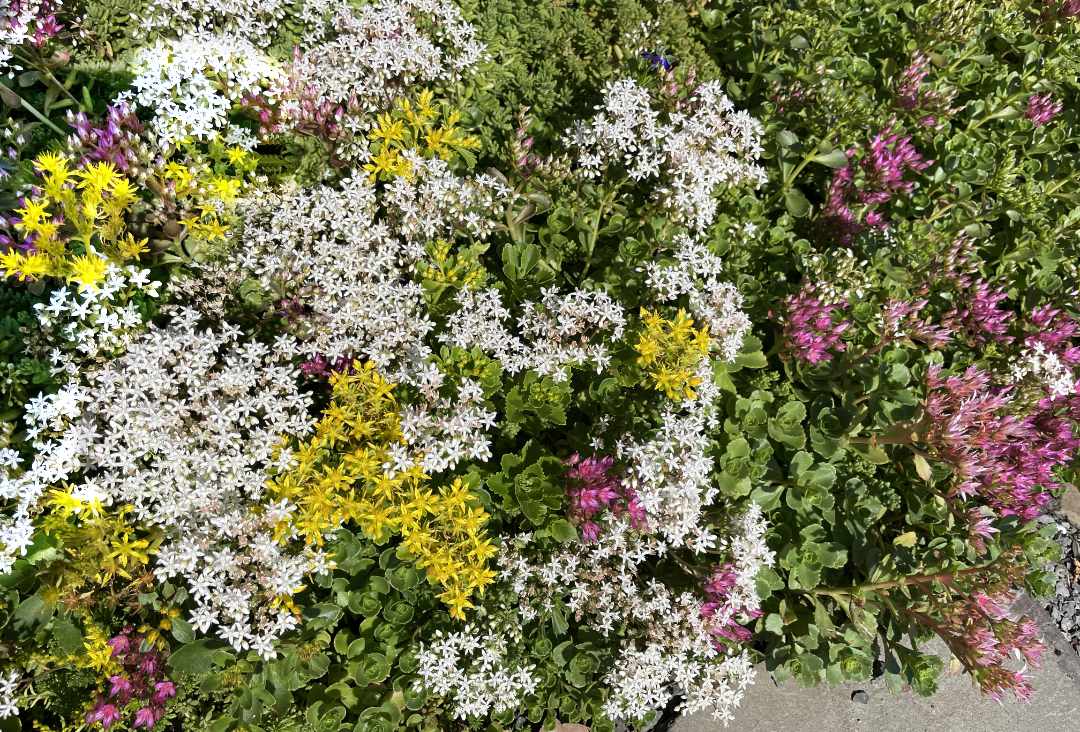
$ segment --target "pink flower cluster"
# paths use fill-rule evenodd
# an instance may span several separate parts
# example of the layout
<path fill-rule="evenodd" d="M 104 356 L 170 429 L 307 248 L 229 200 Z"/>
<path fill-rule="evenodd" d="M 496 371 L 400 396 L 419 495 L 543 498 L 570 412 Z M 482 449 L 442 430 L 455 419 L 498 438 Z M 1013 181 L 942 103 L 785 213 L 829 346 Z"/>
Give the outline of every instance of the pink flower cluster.
<path fill-rule="evenodd" d="M 710 631 L 716 638 L 715 644 L 720 647 L 729 642 L 741 644 L 750 641 L 752 637 L 752 632 L 738 621 L 741 616 L 746 623 L 760 616 L 760 609 L 751 610 L 733 605 L 733 593 L 737 580 L 735 566 L 729 562 L 715 567 L 711 576 L 705 584 L 703 589 L 706 599 L 700 610 L 702 617 L 713 621 Z"/>
<path fill-rule="evenodd" d="M 1043 6 L 1042 19 L 1047 22 L 1058 20 L 1073 20 L 1080 17 L 1080 0 L 1043 0 Z"/>
<path fill-rule="evenodd" d="M 952 329 L 946 325 L 934 324 L 930 318 L 921 318 L 917 317 L 929 302 L 925 298 L 908 301 L 893 298 L 886 301 L 883 307 L 881 341 L 874 351 L 879 351 L 892 342 L 902 337 L 906 337 L 925 343 L 930 350 L 943 348 L 952 339 Z"/>
<path fill-rule="evenodd" d="M 132 728 L 152 729 L 164 716 L 166 703 L 176 695 L 176 685 L 165 676 L 164 658 L 156 649 L 144 647 L 144 637 L 133 633 L 133 629 L 127 627 L 122 633 L 114 637 L 108 642 L 112 650 L 112 659 L 121 670 L 109 677 L 109 691 L 106 699 L 100 696 L 86 718 L 88 724 L 100 724 L 107 729 L 122 719 L 124 711 L 131 707 L 136 707 L 132 721 Z"/>
<path fill-rule="evenodd" d="M 1036 343 L 1042 344 L 1047 351 L 1055 354 L 1066 365 L 1070 367 L 1080 365 L 1080 346 L 1074 345 L 1073 341 L 1080 338 L 1080 322 L 1060 310 L 1049 305 L 1033 308 L 1027 319 L 1033 332 L 1026 339 L 1026 343 L 1029 347 Z"/>
<path fill-rule="evenodd" d="M 907 173 L 924 171 L 934 161 L 924 159 L 911 143 L 911 138 L 894 133 L 888 128 L 874 136 L 867 151 L 860 158 L 858 148 L 851 148 L 846 152 L 849 163 L 836 171 L 830 184 L 822 214 L 822 222 L 840 243 L 849 244 L 855 236 L 866 228 L 885 228 L 887 221 L 878 208 L 901 194 L 910 194 L 914 187 L 914 182 L 904 178 Z M 865 212 L 861 219 L 852 206 L 865 207 Z"/>
<path fill-rule="evenodd" d="M 1038 667 L 1045 651 L 1037 625 L 1029 618 L 1012 618 L 1008 610 L 1015 598 L 1008 595 L 992 596 L 982 592 L 975 592 L 962 601 L 948 607 L 941 621 L 934 621 L 930 624 L 972 675 L 984 693 L 999 701 L 1005 693 L 1012 692 L 1018 701 L 1029 701 L 1033 692 L 1026 670 L 1013 671 L 1004 666 L 1015 652 L 1031 666 Z"/>
<path fill-rule="evenodd" d="M 1008 295 L 1003 289 L 991 286 L 987 281 L 979 280 L 962 295 L 966 300 L 961 306 L 946 313 L 944 317 L 945 322 L 953 325 L 977 344 L 985 344 L 991 342 L 1006 344 L 1013 340 L 1007 333 L 1013 313 L 1000 307 L 1001 303 L 1007 299 Z"/>
<path fill-rule="evenodd" d="M 1025 115 L 1036 127 L 1044 125 L 1053 120 L 1062 110 L 1063 106 L 1062 102 L 1054 100 L 1050 93 L 1034 94 L 1028 99 L 1026 108 Z"/>
<path fill-rule="evenodd" d="M 58 34 L 63 28 L 57 18 L 57 13 L 61 8 L 61 3 L 56 0 L 38 0 L 37 2 L 24 0 L 11 0 L 6 13 L 8 17 L 7 24 L 11 30 L 19 33 L 33 25 L 33 32 L 31 40 L 32 44 L 39 48 L 43 47 L 48 40 Z M 32 14 L 32 18 L 27 22 L 27 10 Z"/>
<path fill-rule="evenodd" d="M 302 373 L 307 376 L 315 378 L 328 378 L 333 372 L 346 372 L 350 370 L 351 366 L 351 359 L 344 356 L 338 358 L 329 360 L 323 354 L 316 354 L 316 355 L 304 361 L 300 366 Z"/>
<path fill-rule="evenodd" d="M 566 491 L 570 502 L 569 516 L 580 528 L 584 542 L 594 542 L 600 537 L 601 525 L 597 522 L 607 511 L 618 517 L 626 514 L 635 529 L 646 530 L 646 515 L 633 490 L 622 483 L 614 469 L 614 460 L 611 456 L 582 458 L 579 453 L 574 453 L 564 462 L 568 466 Z"/>
<path fill-rule="evenodd" d="M 935 457 L 951 464 L 958 479 L 950 492 L 950 497 L 961 500 L 977 496 L 999 517 L 1016 516 L 1024 520 L 1033 520 L 1042 513 L 1051 499 L 1051 492 L 1060 486 L 1053 473 L 1057 467 L 1070 463 L 1080 448 L 1080 440 L 1075 433 L 1076 417 L 1060 410 L 1058 400 L 1044 399 L 1034 410 L 1024 414 L 1013 414 L 1019 405 L 1014 401 L 1011 387 L 992 387 L 987 373 L 973 366 L 960 375 L 943 377 L 940 367 L 931 365 L 926 376 L 927 393 L 921 439 Z"/>
<path fill-rule="evenodd" d="M 940 115 L 948 115 L 953 111 L 948 108 L 952 96 L 923 88 L 923 83 L 929 74 L 930 60 L 928 56 L 919 50 L 914 55 L 910 64 L 901 74 L 895 85 L 897 104 L 900 108 L 910 111 L 921 111 L 925 113 L 919 120 L 920 125 L 927 127 L 936 127 Z"/>
<path fill-rule="evenodd" d="M 269 98 L 261 93 L 246 96 L 243 104 L 256 118 L 260 125 L 260 135 L 265 136 L 287 132 L 296 132 L 311 136 L 323 142 L 332 154 L 340 145 L 354 138 L 354 131 L 361 128 L 360 120 L 366 113 L 358 98 L 353 94 L 344 104 L 324 98 L 316 87 L 291 73 L 288 79 L 280 88 L 274 90 L 276 96 Z M 301 54 L 298 48 L 294 50 L 294 65 L 300 62 Z"/>
<path fill-rule="evenodd" d="M 68 140 L 71 148 L 82 152 L 81 164 L 92 162 L 110 162 L 120 171 L 126 173 L 133 168 L 148 163 L 149 154 L 140 137 L 145 127 L 126 103 L 120 102 L 108 107 L 106 118 L 100 126 L 91 125 L 85 113 L 68 113 L 68 124 L 75 130 Z"/>
<path fill-rule="evenodd" d="M 817 296 L 815 285 L 806 282 L 799 292 L 788 297 L 784 304 L 782 343 L 784 353 L 793 355 L 797 360 L 812 364 L 816 364 L 828 361 L 837 353 L 846 350 L 846 345 L 842 340 L 842 334 L 851 327 L 851 322 L 842 318 L 840 312 L 847 304 L 825 302 Z"/>

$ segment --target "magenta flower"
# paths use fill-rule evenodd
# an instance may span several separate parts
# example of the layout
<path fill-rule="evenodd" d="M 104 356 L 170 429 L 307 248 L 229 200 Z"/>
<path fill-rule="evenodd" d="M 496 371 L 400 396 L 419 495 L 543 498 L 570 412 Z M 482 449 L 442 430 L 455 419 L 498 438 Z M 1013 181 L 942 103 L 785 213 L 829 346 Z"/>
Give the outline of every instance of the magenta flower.
<path fill-rule="evenodd" d="M 599 538 L 602 528 L 597 519 L 608 512 L 616 516 L 627 515 L 632 526 L 640 531 L 645 529 L 645 513 L 632 489 L 624 485 L 614 470 L 614 460 L 611 456 L 582 458 L 577 452 L 565 461 L 568 467 L 566 492 L 570 502 L 569 517 L 581 528 L 583 541 L 592 542 Z"/>
<path fill-rule="evenodd" d="M 106 728 L 122 718 L 122 711 L 133 701 L 142 705 L 135 713 L 133 723 L 134 728 L 143 727 L 150 729 L 165 715 L 165 703 L 177 695 L 176 684 L 165 677 L 163 659 L 160 651 L 148 646 L 144 646 L 145 638 L 128 627 L 109 640 L 113 660 L 123 668 L 123 672 L 109 677 L 109 696 L 112 702 L 107 704 L 99 698 L 98 704 L 87 716 L 87 724 L 100 723 Z"/>
<path fill-rule="evenodd" d="M 119 711 L 114 704 L 101 702 L 96 706 L 86 715 L 86 723 L 91 724 L 100 723 L 104 729 L 107 729 L 120 720 L 121 716 Z"/>
<path fill-rule="evenodd" d="M 836 171 L 830 184 L 822 214 L 822 222 L 840 243 L 849 244 L 854 237 L 866 228 L 884 228 L 887 222 L 883 214 L 875 209 L 889 202 L 899 195 L 909 195 L 914 187 L 914 182 L 904 178 L 910 172 L 922 172 L 934 162 L 924 159 L 911 143 L 911 137 L 898 135 L 887 128 L 874 136 L 867 150 L 860 156 L 857 147 L 846 151 L 849 163 Z M 853 206 L 859 206 L 866 209 L 861 221 Z"/>
<path fill-rule="evenodd" d="M 999 306 L 1009 297 L 1002 288 L 992 287 L 988 282 L 980 280 L 971 288 L 959 294 L 961 306 L 946 313 L 943 318 L 946 323 L 954 324 L 957 329 L 962 331 L 976 344 L 985 344 L 991 342 L 1008 344 L 1014 339 L 1006 333 L 1015 314 Z"/>
<path fill-rule="evenodd" d="M 167 700 L 173 698 L 176 694 L 176 685 L 171 681 L 167 680 L 158 682 L 154 686 L 154 692 L 151 700 L 154 704 L 163 706 Z"/>
<path fill-rule="evenodd" d="M 148 165 L 152 154 L 141 137 L 144 127 L 132 109 L 124 101 L 108 107 L 105 120 L 99 125 L 92 125 L 84 113 L 68 113 L 67 122 L 75 130 L 69 139 L 69 144 L 75 151 L 81 151 L 80 164 L 102 161 L 114 164 L 118 170 L 126 173 L 134 168 Z"/>
<path fill-rule="evenodd" d="M 351 360 L 347 357 L 340 357 L 331 361 L 326 359 L 322 354 L 317 354 L 302 363 L 300 367 L 301 371 L 307 376 L 315 378 L 327 378 L 332 374 L 336 372 L 348 372 L 351 368 Z"/>
<path fill-rule="evenodd" d="M 994 699 L 1001 700 L 1006 693 L 1012 693 L 1018 701 L 1027 701 L 1031 698 L 1032 688 L 1026 671 L 1012 671 L 1004 666 L 1015 653 L 1031 666 L 1039 667 L 1045 648 L 1040 639 L 1037 626 L 1028 618 L 1013 618 L 1008 609 L 1016 599 L 1013 595 L 976 592 L 944 608 L 939 620 L 920 613 L 920 620 L 930 627 L 946 642 L 953 654 L 972 675 L 984 693 Z"/>
<path fill-rule="evenodd" d="M 21 32 L 32 27 L 31 41 L 35 47 L 42 48 L 48 40 L 58 34 L 64 28 L 58 21 L 56 13 L 61 9 L 61 3 L 56 0 L 42 0 L 35 8 L 33 4 L 26 3 L 22 0 L 11 0 L 7 11 L 10 18 L 8 25 L 12 31 Z M 22 19 L 29 7 L 33 16 L 28 20 Z"/>
<path fill-rule="evenodd" d="M 992 539 L 994 534 L 1000 532 L 994 525 L 993 516 L 985 515 L 981 509 L 976 508 L 968 511 L 967 516 L 968 540 L 980 555 L 986 552 L 986 541 Z"/>
<path fill-rule="evenodd" d="M 910 65 L 901 74 L 896 91 L 898 104 L 905 109 L 915 109 L 921 106 L 921 87 L 922 83 L 929 73 L 929 58 L 920 51 L 915 54 Z"/>
<path fill-rule="evenodd" d="M 1049 12 L 1057 17 L 1063 19 L 1071 19 L 1080 17 L 1080 0 L 1044 0 L 1044 4 Z"/>
<path fill-rule="evenodd" d="M 145 706 L 136 711 L 133 724 L 133 728 L 143 727 L 147 729 L 152 729 L 164 715 L 164 710 L 158 707 L 152 706 Z"/>
<path fill-rule="evenodd" d="M 1080 348 L 1072 343 L 1080 337 L 1080 322 L 1058 309 L 1048 305 L 1035 307 L 1028 315 L 1028 329 L 1030 333 L 1025 340 L 1026 346 L 1031 347 L 1036 343 L 1041 344 L 1047 351 L 1056 355 L 1067 366 L 1080 365 Z"/>
<path fill-rule="evenodd" d="M 752 632 L 742 624 L 760 616 L 760 612 L 743 606 L 736 598 L 734 590 L 738 577 L 733 564 L 728 563 L 715 566 L 712 574 L 702 588 L 706 599 L 700 609 L 701 616 L 709 621 L 709 631 L 715 639 L 714 643 L 719 649 L 728 643 L 743 644 L 752 638 Z"/>
<path fill-rule="evenodd" d="M 126 677 L 118 675 L 114 675 L 109 678 L 110 684 L 109 696 L 113 697 L 120 696 L 120 703 L 125 703 L 131 697 L 132 689 L 131 681 Z"/>
<path fill-rule="evenodd" d="M 812 365 L 828 361 L 837 353 L 847 350 L 841 336 L 850 328 L 851 323 L 841 317 L 840 312 L 846 305 L 835 303 L 826 303 L 815 294 L 816 288 L 807 282 L 799 292 L 786 298 L 784 313 L 781 320 L 784 326 L 782 337 L 784 353 L 792 355 L 798 360 Z"/>
<path fill-rule="evenodd" d="M 918 429 L 931 454 L 953 466 L 956 479 L 948 497 L 956 502 L 976 498 L 997 516 L 1016 516 L 1025 521 L 1032 520 L 1043 513 L 1060 484 L 1054 473 L 1059 466 L 1070 464 L 1080 446 L 1075 427 L 1080 414 L 1080 399 L 1069 397 L 1042 400 L 1033 409 L 1017 412 L 1022 406 L 1015 401 L 1011 388 L 992 387 L 987 372 L 970 366 L 962 375 L 943 378 L 939 367 L 931 366 L 926 376 L 927 394 L 924 404 L 925 417 Z"/>
<path fill-rule="evenodd" d="M 112 649 L 113 656 L 116 657 L 121 656 L 128 652 L 131 642 L 131 641 L 127 633 L 115 636 L 107 642 Z"/>
<path fill-rule="evenodd" d="M 1029 97 L 1025 111 L 1025 115 L 1036 127 L 1044 125 L 1053 120 L 1063 110 L 1063 104 L 1059 101 L 1054 100 L 1050 93 L 1036 94 Z"/>

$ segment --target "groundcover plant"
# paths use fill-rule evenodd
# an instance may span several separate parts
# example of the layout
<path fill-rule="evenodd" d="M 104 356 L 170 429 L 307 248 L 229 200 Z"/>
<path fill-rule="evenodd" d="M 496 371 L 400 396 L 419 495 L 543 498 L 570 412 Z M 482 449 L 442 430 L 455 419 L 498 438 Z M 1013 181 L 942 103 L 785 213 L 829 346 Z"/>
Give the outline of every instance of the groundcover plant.
<path fill-rule="evenodd" d="M 0 729 L 341 730 L 551 729 L 560 721 L 602 730 L 649 728 L 665 709 L 731 720 L 756 673 L 810 685 L 883 676 L 896 691 L 932 694 L 948 660 L 925 650 L 936 636 L 988 698 L 1027 700 L 1042 651 L 1037 625 L 1012 611 L 1017 595 L 1047 593 L 1055 557 L 1053 524 L 1038 521 L 1074 477 L 1080 436 L 1080 139 L 1077 135 L 1080 5 L 1074 0 L 934 0 L 930 2 L 673 0 L 3 0 L 0 28 Z"/>

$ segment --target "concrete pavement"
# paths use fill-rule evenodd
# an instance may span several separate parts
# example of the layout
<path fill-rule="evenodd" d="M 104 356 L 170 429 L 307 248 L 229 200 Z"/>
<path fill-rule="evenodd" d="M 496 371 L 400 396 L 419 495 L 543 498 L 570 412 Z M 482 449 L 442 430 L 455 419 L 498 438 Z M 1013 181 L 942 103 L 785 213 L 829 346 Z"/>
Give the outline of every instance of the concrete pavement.
<path fill-rule="evenodd" d="M 1042 668 L 1032 673 L 1036 692 L 1030 704 L 1007 702 L 1000 704 L 982 697 L 967 676 L 954 669 L 947 668 L 938 693 L 929 699 L 909 693 L 894 695 L 880 681 L 806 690 L 790 683 L 778 688 L 762 667 L 756 683 L 748 691 L 728 732 L 846 732 L 850 730 L 872 730 L 876 732 L 1080 732 L 1080 660 L 1045 612 L 1029 603 L 1021 610 L 1034 615 L 1042 627 L 1048 650 Z M 673 732 L 719 732 L 724 726 L 703 714 L 678 721 L 673 727 Z M 852 693 L 864 690 L 869 698 L 866 704 L 852 701 Z"/>

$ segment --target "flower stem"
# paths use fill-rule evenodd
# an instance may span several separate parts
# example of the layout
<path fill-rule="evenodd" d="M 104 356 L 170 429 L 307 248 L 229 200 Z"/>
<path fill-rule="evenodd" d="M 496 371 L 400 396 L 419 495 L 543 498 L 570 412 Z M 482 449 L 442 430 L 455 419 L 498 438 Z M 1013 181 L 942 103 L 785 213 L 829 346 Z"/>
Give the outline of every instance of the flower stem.
<path fill-rule="evenodd" d="M 803 591 L 805 594 L 822 595 L 840 598 L 848 598 L 861 593 L 886 591 L 900 587 L 941 582 L 947 584 L 960 577 L 982 572 L 994 566 L 1000 561 L 1000 557 L 989 562 L 964 569 L 942 571 L 930 573 L 911 575 L 898 579 L 845 587 L 824 587 Z"/>

